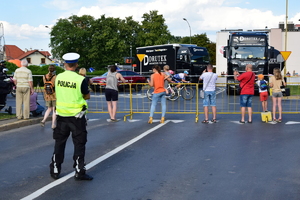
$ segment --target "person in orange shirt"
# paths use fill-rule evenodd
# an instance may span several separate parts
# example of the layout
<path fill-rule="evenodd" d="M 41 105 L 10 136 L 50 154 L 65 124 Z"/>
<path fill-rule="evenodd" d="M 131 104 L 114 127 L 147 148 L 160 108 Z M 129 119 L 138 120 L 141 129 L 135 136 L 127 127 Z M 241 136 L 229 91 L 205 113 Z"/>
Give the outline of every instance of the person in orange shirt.
<path fill-rule="evenodd" d="M 166 93 L 164 85 L 164 82 L 167 77 L 165 74 L 161 72 L 160 66 L 156 65 L 152 68 L 153 73 L 151 76 L 150 82 L 148 79 L 149 86 L 154 87 L 154 90 L 152 98 L 152 102 L 150 110 L 150 115 L 148 123 L 151 124 L 152 124 L 153 120 L 153 116 L 157 103 L 160 99 L 161 102 L 162 112 L 161 120 L 160 123 L 164 123 L 165 119 L 166 107 L 166 97 L 165 99 Z"/>

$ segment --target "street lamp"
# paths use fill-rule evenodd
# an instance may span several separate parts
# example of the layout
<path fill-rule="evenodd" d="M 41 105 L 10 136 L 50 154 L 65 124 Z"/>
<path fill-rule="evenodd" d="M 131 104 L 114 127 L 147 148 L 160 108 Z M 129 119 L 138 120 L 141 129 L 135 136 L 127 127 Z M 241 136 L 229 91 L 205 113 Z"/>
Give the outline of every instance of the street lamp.
<path fill-rule="evenodd" d="M 285 28 L 285 51 L 287 51 L 287 27 L 288 13 L 288 0 L 286 0 L 286 13 Z M 284 63 L 284 76 L 286 73 L 286 60 Z"/>
<path fill-rule="evenodd" d="M 190 45 L 191 43 L 191 28 L 189 23 L 187 19 L 185 18 L 182 19 L 187 22 L 190 30 Z"/>

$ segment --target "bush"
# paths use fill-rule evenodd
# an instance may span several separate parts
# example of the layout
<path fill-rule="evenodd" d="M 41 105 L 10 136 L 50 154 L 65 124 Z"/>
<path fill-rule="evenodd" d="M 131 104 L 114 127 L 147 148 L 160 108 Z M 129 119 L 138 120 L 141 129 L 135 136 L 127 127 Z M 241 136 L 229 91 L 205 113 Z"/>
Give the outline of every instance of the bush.
<path fill-rule="evenodd" d="M 48 73 L 48 69 L 49 65 L 39 66 L 35 65 L 31 65 L 27 67 L 32 71 L 33 79 L 34 86 L 38 86 L 37 85 L 41 86 L 45 85 L 43 83 L 42 76 Z M 9 71 L 8 70 L 7 74 L 13 76 L 13 74 L 18 67 L 18 66 L 13 63 L 7 62 L 6 63 L 6 67 L 7 67 Z M 103 74 L 108 71 L 106 70 L 108 69 L 102 69 L 92 72 L 87 72 L 87 76 L 90 77 L 98 76 Z M 65 71 L 63 68 L 56 66 L 56 75 Z M 77 73 L 79 69 L 80 68 L 77 68 Z M 40 76 L 35 76 L 35 75 L 39 75 Z"/>

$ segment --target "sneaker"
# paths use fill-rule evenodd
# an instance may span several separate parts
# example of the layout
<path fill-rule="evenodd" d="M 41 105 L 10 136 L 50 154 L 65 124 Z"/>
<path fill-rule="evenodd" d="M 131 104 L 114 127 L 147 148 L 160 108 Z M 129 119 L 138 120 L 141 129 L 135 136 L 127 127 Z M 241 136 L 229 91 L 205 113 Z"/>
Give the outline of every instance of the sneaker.
<path fill-rule="evenodd" d="M 93 180 L 93 177 L 86 174 L 80 174 L 76 172 L 74 177 L 76 181 L 77 180 Z"/>

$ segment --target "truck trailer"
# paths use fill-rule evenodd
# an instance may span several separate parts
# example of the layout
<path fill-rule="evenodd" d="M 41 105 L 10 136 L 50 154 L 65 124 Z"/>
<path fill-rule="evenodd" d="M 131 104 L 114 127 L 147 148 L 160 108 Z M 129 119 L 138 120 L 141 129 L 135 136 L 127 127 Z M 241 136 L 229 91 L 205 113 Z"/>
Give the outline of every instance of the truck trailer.
<path fill-rule="evenodd" d="M 208 52 L 206 48 L 195 45 L 189 44 L 166 44 L 164 45 L 160 45 L 140 47 L 137 48 L 136 51 L 140 62 L 138 62 L 136 70 L 146 75 L 152 73 L 152 67 L 155 65 L 159 65 L 162 69 L 164 65 L 169 65 L 170 69 L 174 71 L 174 73 L 181 73 L 185 71 L 189 71 L 189 80 L 194 83 L 197 83 L 199 77 L 203 71 L 206 68 L 210 61 Z"/>
<path fill-rule="evenodd" d="M 279 68 L 282 70 L 284 66 L 284 61 L 281 56 L 280 52 L 273 47 L 268 45 L 268 32 L 256 31 L 258 32 L 246 31 L 238 31 L 229 33 L 229 38 L 227 42 L 227 46 L 224 47 L 223 55 L 227 60 L 227 94 L 237 94 L 238 81 L 234 80 L 233 74 L 236 69 L 240 74 L 245 73 L 245 68 L 247 64 L 251 64 L 253 68 L 252 69 L 256 75 L 260 74 L 264 75 L 266 80 L 268 80 L 268 75 L 273 73 L 273 68 Z M 255 93 L 258 94 L 258 88 L 259 87 L 255 86 Z"/>

